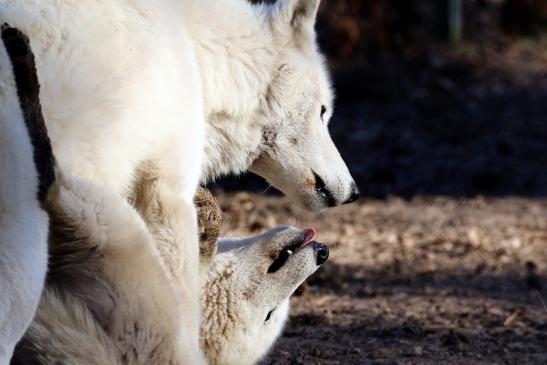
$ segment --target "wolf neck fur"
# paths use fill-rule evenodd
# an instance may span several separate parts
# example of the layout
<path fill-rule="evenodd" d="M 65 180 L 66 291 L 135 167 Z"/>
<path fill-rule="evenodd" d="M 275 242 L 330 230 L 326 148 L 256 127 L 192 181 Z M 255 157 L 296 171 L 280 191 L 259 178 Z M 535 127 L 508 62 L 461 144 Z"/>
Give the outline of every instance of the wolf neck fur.
<path fill-rule="evenodd" d="M 202 181 L 206 182 L 227 174 L 237 174 L 247 170 L 260 153 L 263 127 L 256 116 L 258 108 L 265 98 L 276 67 L 277 54 L 269 20 L 270 7 L 262 5 L 251 5 L 245 0 L 205 0 L 206 5 L 202 4 L 193 11 L 191 17 L 191 31 L 193 35 L 203 83 L 205 115 L 207 119 L 205 153 L 202 171 Z"/>

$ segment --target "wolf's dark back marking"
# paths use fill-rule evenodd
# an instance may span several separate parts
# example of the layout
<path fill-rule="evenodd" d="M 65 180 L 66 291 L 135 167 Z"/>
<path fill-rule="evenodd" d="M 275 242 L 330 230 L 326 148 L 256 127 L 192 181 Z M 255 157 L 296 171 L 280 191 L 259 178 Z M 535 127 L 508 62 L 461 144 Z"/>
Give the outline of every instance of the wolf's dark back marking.
<path fill-rule="evenodd" d="M 39 93 L 40 95 L 40 85 L 38 79 L 34 56 L 31 49 L 29 40 L 21 31 L 6 24 L 1 27 L 2 38 L 9 57 L 11 61 L 20 104 L 34 151 L 34 159 L 38 173 L 39 180 L 38 199 L 44 202 L 49 188 L 55 180 L 54 167 L 54 158 L 41 107 Z"/>

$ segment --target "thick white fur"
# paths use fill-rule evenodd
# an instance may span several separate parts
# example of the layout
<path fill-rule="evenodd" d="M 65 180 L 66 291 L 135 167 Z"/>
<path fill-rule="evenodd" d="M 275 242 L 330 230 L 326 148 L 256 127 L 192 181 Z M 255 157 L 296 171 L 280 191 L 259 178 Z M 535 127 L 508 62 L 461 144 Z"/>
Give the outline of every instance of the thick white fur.
<path fill-rule="evenodd" d="M 33 157 L 33 149 L 20 106 L 10 61 L 3 43 L 0 47 L 0 365 L 8 364 L 16 343 L 20 340 L 31 321 L 39 301 L 47 266 L 47 251 L 48 217 L 41 208 L 37 197 L 39 184 L 37 170 Z"/>
<path fill-rule="evenodd" d="M 226 174 L 246 171 L 257 159 L 262 162 L 252 169 L 302 204 L 314 209 L 324 208 L 325 204 L 313 188 L 314 178 L 311 169 L 321 176 L 339 204 L 349 197 L 353 181 L 328 134 L 327 125 L 333 110 L 333 98 L 324 61 L 316 46 L 314 26 L 319 0 L 280 0 L 273 6 L 251 5 L 245 0 L 96 0 L 92 2 L 43 0 L 0 0 L 0 20 L 10 22 L 27 33 L 37 54 L 40 77 L 44 85 L 43 104 L 56 154 L 63 166 L 74 173 L 100 180 L 121 193 L 131 189 L 137 166 L 144 162 L 168 160 L 172 175 L 178 175 L 184 198 L 191 199 L 203 145 L 203 120 L 207 121 L 205 128 L 206 142 L 201 177 L 204 181 Z M 321 118 L 322 105 L 326 107 L 326 114 Z"/>
<path fill-rule="evenodd" d="M 185 337 L 191 335 L 180 320 L 187 307 L 176 290 L 178 285 L 166 268 L 151 234 L 141 217 L 124 199 L 110 191 L 84 179 L 73 177 L 58 171 L 56 181 L 49 194 L 46 207 L 52 221 L 50 245 L 51 263 L 46 290 L 26 338 L 42 339 L 34 343 L 38 358 L 45 364 L 171 364 L 175 365 L 190 364 L 195 360 L 195 350 L 187 351 Z M 25 364 L 30 360 L 20 358 L 17 350 L 12 363 Z"/>
<path fill-rule="evenodd" d="M 244 239 L 221 239 L 219 243 L 219 253 L 215 258 L 201 295 L 203 318 L 201 331 L 203 348 L 207 357 L 211 364 L 236 365 L 255 364 L 266 355 L 281 332 L 288 316 L 290 296 L 304 280 L 318 269 L 316 251 L 312 243 L 294 252 L 280 269 L 272 273 L 267 272 L 272 261 L 283 248 L 295 241 L 302 241 L 306 233 L 302 230 L 286 226 L 281 226 L 260 235 Z"/>
<path fill-rule="evenodd" d="M 180 331 L 179 317 L 184 309 L 183 302 L 173 288 L 176 284 L 164 265 L 152 237 L 142 219 L 124 199 L 95 184 L 58 172 L 56 182 L 50 191 L 46 205 L 52 221 L 51 249 L 52 263 L 47 286 L 33 323 L 15 352 L 12 365 L 31 364 L 131 364 L 185 364 L 192 360 L 179 337 L 187 335 Z M 214 259 L 201 293 L 203 318 L 201 327 L 202 345 L 210 364 L 253 364 L 267 352 L 281 332 L 288 313 L 289 297 L 299 284 L 318 268 L 313 247 L 307 246 L 297 251 L 279 271 L 266 274 L 272 257 L 291 242 L 304 239 L 305 231 L 287 227 L 279 227 L 264 234 L 242 240 L 225 240 L 220 242 L 220 253 Z M 268 312 L 274 309 L 273 314 L 265 321 Z"/>
<path fill-rule="evenodd" d="M 156 240 L 160 253 L 169 266 L 186 309 L 181 318 L 186 336 L 183 340 L 188 354 L 198 348 L 199 312 L 198 244 L 193 196 L 199 180 L 205 181 L 224 174 L 241 172 L 250 168 L 301 204 L 316 211 L 346 201 L 352 192 L 353 180 L 327 132 L 327 124 L 332 112 L 332 95 L 322 57 L 317 50 L 313 28 L 319 0 L 280 0 L 275 6 L 252 6 L 244 0 L 0 0 L 0 20 L 20 29 L 29 36 L 37 61 L 38 74 L 42 84 L 42 103 L 54 151 L 61 166 L 75 175 L 87 177 L 143 204 L 139 209 Z M 333 198 L 330 203 L 317 191 L 314 173 L 321 177 Z M 192 365 L 204 362 L 196 350 Z M 157 222 L 158 211 L 164 212 L 165 222 Z M 132 197 L 136 188 L 145 196 Z M 322 105 L 327 111 L 321 119 Z"/>
<path fill-rule="evenodd" d="M 170 271 L 179 283 L 176 289 L 184 300 L 186 309 L 181 315 L 187 354 L 195 354 L 187 363 L 198 364 L 205 362 L 199 352 L 199 303 L 198 246 L 195 211 L 192 199 L 200 177 L 204 135 L 202 83 L 192 40 L 186 22 L 183 2 L 171 0 L 101 0 L 89 1 L 23 0 L 19 1 L 1 0 L 0 5 L 0 20 L 22 30 L 29 38 L 36 57 L 38 73 L 42 86 L 42 105 L 54 151 L 61 167 L 76 175 L 87 177 L 106 186 L 120 194 L 129 195 L 144 165 L 157 181 L 152 187 L 170 223 L 169 228 L 160 233 L 160 244 L 169 242 L 170 246 L 159 252 L 170 255 Z"/>
<path fill-rule="evenodd" d="M 321 177 L 337 204 L 342 204 L 350 197 L 354 183 L 328 132 L 328 123 L 333 113 L 333 93 L 323 57 L 318 50 L 314 28 L 316 15 L 320 0 L 280 0 L 274 5 L 251 6 L 246 0 L 200 0 L 192 19 L 192 26 L 200 68 L 204 82 L 206 124 L 206 141 L 202 179 L 206 181 L 222 175 L 250 170 L 260 175 L 301 205 L 313 210 L 321 210 L 329 205 L 317 191 L 314 173 Z M 322 117 L 321 110 L 324 105 L 326 112 Z"/>

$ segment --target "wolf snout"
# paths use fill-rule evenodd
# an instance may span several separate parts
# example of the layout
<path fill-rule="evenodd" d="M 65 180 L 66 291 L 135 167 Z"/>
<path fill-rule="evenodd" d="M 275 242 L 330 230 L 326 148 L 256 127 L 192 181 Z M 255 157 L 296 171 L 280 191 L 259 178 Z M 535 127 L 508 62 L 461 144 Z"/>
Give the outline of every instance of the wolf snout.
<path fill-rule="evenodd" d="M 352 203 L 356 201 L 360 198 L 360 192 L 355 182 L 353 182 L 351 186 L 350 197 L 342 204 L 348 204 Z"/>
<path fill-rule="evenodd" d="M 329 256 L 329 249 L 326 245 L 321 243 L 315 242 L 313 245 L 314 250 L 316 254 L 316 263 L 318 266 L 322 265 L 328 260 Z"/>

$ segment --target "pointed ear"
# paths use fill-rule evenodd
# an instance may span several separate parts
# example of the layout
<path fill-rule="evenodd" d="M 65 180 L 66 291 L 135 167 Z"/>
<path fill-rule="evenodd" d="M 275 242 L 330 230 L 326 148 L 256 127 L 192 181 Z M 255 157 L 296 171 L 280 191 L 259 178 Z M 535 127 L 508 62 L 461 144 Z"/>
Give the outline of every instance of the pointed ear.
<path fill-rule="evenodd" d="M 276 29 L 286 34 L 288 30 L 290 36 L 292 32 L 292 35 L 297 45 L 302 46 L 313 43 L 315 39 L 315 33 L 314 28 L 316 21 L 318 9 L 320 4 L 320 0 L 278 0 L 276 5 L 272 14 L 272 21 Z"/>

